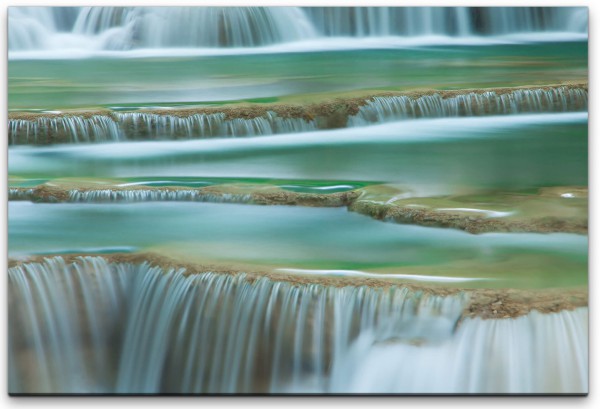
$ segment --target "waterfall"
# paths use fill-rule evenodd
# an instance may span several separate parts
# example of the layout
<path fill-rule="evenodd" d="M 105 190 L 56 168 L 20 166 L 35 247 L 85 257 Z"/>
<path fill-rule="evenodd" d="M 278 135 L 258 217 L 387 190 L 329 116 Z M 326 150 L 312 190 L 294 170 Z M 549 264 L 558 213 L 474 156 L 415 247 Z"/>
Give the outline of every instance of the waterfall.
<path fill-rule="evenodd" d="M 9 11 L 9 50 L 44 50 L 72 48 L 99 50 L 125 50 L 138 48 L 229 47 L 256 47 L 318 38 L 346 36 L 359 37 L 401 36 L 468 36 L 477 35 L 492 36 L 517 33 L 550 32 L 586 33 L 587 29 L 587 9 L 583 7 L 494 7 L 490 8 L 442 7 L 186 7 L 11 7 Z"/>
<path fill-rule="evenodd" d="M 328 119 L 310 111 L 299 112 L 313 118 L 308 120 L 303 117 L 283 117 L 272 111 L 253 118 L 234 118 L 235 110 L 228 109 L 229 115 L 222 113 L 191 113 L 186 116 L 176 112 L 111 112 L 93 115 L 65 114 L 21 114 L 9 115 L 8 136 L 10 145 L 29 144 L 108 142 L 139 140 L 164 140 L 221 137 L 242 137 L 307 132 L 330 127 Z M 583 111 L 587 110 L 588 100 L 587 89 L 563 86 L 540 89 L 510 89 L 480 92 L 442 91 L 429 95 L 412 96 L 409 91 L 407 95 L 393 96 L 374 96 L 360 108 L 356 115 L 348 116 L 346 126 L 360 126 L 393 120 L 427 117 L 502 115 L 521 113 Z"/>
<path fill-rule="evenodd" d="M 48 258 L 43 264 L 31 263 L 9 269 L 10 351 L 10 365 L 17 378 L 10 381 L 14 385 L 18 385 L 18 389 L 10 392 L 33 391 L 37 393 L 63 392 L 80 393 L 101 393 L 110 391 L 114 368 L 117 362 L 117 351 L 112 350 L 112 346 L 119 338 L 120 323 L 113 319 L 122 312 L 127 302 L 124 292 L 132 272 L 126 266 L 116 265 L 109 269 L 100 258 L 88 258 L 85 263 L 74 264 L 68 267 L 61 258 Z"/>
<path fill-rule="evenodd" d="M 418 36 L 437 35 L 458 36 L 481 35 L 498 35 L 528 32 L 553 31 L 586 32 L 587 13 L 584 8 L 517 7 L 477 7 L 473 8 L 463 7 L 316 7 L 305 9 L 319 33 L 325 36 L 351 36 L 356 37 L 379 36 Z"/>
<path fill-rule="evenodd" d="M 72 263 L 56 257 L 17 265 L 9 268 L 9 299 L 10 392 L 226 393 L 237 392 L 326 392 L 383 389 L 387 392 L 424 392 L 435 386 L 437 392 L 512 392 L 524 390 L 538 392 L 581 392 L 587 388 L 587 308 L 545 315 L 533 312 L 518 319 L 485 320 L 461 317 L 469 299 L 466 294 L 439 296 L 398 286 L 384 287 L 339 287 L 290 281 L 276 281 L 263 276 L 204 272 L 186 275 L 185 268 L 162 268 L 145 263 L 111 262 L 101 257 L 76 257 Z M 529 379 L 529 383 L 520 384 L 520 378 Z M 372 369 L 383 364 L 381 372 Z"/>
<path fill-rule="evenodd" d="M 252 199 L 252 195 L 248 194 L 239 194 L 223 193 L 221 194 L 204 192 L 196 189 L 136 189 L 120 190 L 110 189 L 88 190 L 81 191 L 76 189 L 69 191 L 69 202 L 92 202 L 96 203 L 111 202 L 124 202 L 129 203 L 133 202 L 156 201 L 193 201 L 219 203 L 249 203 Z M 9 200 L 28 200 L 32 197 L 33 189 L 31 194 L 27 196 L 27 192 L 21 191 L 13 196 L 9 191 Z"/>
<path fill-rule="evenodd" d="M 13 50 L 46 49 L 53 47 L 50 41 L 51 34 L 58 34 L 71 31 L 74 22 L 79 12 L 78 8 L 68 7 L 10 7 L 8 13 L 8 33 L 9 49 Z"/>
<path fill-rule="evenodd" d="M 203 47 L 254 47 L 300 40 L 314 37 L 316 33 L 302 10 L 296 7 L 94 7 L 82 7 L 70 31 L 75 41 L 86 41 L 96 49 L 113 50 L 125 50 L 133 48 Z M 36 8 L 11 8 L 9 16 L 11 22 L 9 30 L 11 39 L 9 45 L 10 50 L 47 49 L 63 47 L 64 36 L 53 36 L 57 33 L 53 25 L 45 25 L 44 21 L 53 21 L 55 16 L 64 13 L 60 8 L 47 8 L 41 12 Z"/>
<path fill-rule="evenodd" d="M 226 115 L 222 113 L 208 114 L 194 114 L 184 117 L 160 114 L 130 112 L 132 113 L 117 113 L 116 115 L 128 138 L 133 139 L 168 139 L 221 136 L 226 137 L 258 136 L 282 133 L 305 132 L 316 130 L 316 123 L 312 121 L 307 121 L 301 118 L 283 118 L 272 112 L 268 112 L 263 116 L 248 119 L 238 118 L 226 119 Z"/>
<path fill-rule="evenodd" d="M 551 393 L 555 392 L 586 393 L 588 379 L 587 344 L 588 312 L 587 307 L 550 314 L 542 314 L 534 311 L 526 316 L 512 319 L 467 319 L 463 321 L 454 335 L 448 342 L 417 346 L 399 342 L 381 342 L 372 334 L 367 333 L 354 343 L 348 356 L 334 364 L 331 388 L 333 392 L 356 393 L 437 393 Z"/>
<path fill-rule="evenodd" d="M 470 93 L 444 97 L 438 93 L 414 98 L 407 96 L 389 96 L 375 97 L 365 105 L 361 107 L 358 114 L 349 118 L 347 126 L 362 126 L 372 123 L 379 123 L 393 120 L 428 117 L 447 117 L 493 115 L 502 115 L 537 112 L 552 112 L 583 111 L 587 110 L 588 99 L 586 90 L 577 88 L 559 87 L 550 89 L 514 90 L 508 93 L 501 94 L 491 91 L 480 93 Z"/>
<path fill-rule="evenodd" d="M 470 17 L 467 8 L 461 7 L 451 8 L 421 7 L 320 7 L 306 9 L 314 24 L 322 35 L 329 36 L 350 36 L 357 37 L 402 35 L 407 36 L 414 36 L 438 34 L 447 35 L 468 35 L 472 34 Z"/>
<path fill-rule="evenodd" d="M 9 188 L 8 197 L 8 201 L 29 201 L 33 199 L 34 193 L 34 188 Z"/>
<path fill-rule="evenodd" d="M 283 118 L 272 112 L 267 112 L 262 116 L 247 119 L 239 118 L 226 119 L 226 115 L 222 113 L 208 114 L 192 114 L 188 116 L 135 112 L 110 113 L 87 116 L 75 114 L 49 116 L 45 114 L 38 116 L 31 114 L 25 115 L 26 119 L 18 117 L 10 119 L 8 129 L 10 144 L 36 144 L 98 142 L 116 142 L 121 140 L 154 139 L 164 140 L 215 137 L 236 137 L 269 135 L 281 133 L 306 132 L 317 129 L 316 121 L 308 121 L 302 118 Z"/>
<path fill-rule="evenodd" d="M 112 142 L 121 140 L 121 132 L 118 125 L 110 115 L 94 115 L 90 116 L 70 115 L 44 116 L 35 116 L 31 119 L 10 119 L 9 124 L 9 144 L 35 144 L 96 142 Z"/>

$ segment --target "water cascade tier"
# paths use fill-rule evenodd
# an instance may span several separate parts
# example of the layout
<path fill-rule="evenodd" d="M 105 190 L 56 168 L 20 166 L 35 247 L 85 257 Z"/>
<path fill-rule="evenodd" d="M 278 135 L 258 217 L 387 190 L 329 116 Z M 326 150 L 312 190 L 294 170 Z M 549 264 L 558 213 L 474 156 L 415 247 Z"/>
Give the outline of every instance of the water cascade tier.
<path fill-rule="evenodd" d="M 557 87 L 546 89 L 515 89 L 505 93 L 498 91 L 485 91 L 478 93 L 473 92 L 461 94 L 454 92 L 442 92 L 413 98 L 404 95 L 396 96 L 376 96 L 369 100 L 366 105 L 361 107 L 358 114 L 349 118 L 348 126 L 361 126 L 389 121 L 416 118 L 431 117 L 448 117 L 494 115 L 506 115 L 522 113 L 583 111 L 587 110 L 587 89 L 578 88 Z"/>
<path fill-rule="evenodd" d="M 38 144 L 94 142 L 115 142 L 123 140 L 138 140 L 185 139 L 215 137 L 232 137 L 261 136 L 279 133 L 305 132 L 317 129 L 314 121 L 308 121 L 302 118 L 282 118 L 270 111 L 261 116 L 249 119 L 235 118 L 227 119 L 224 113 L 200 113 L 182 114 L 131 112 L 111 112 L 92 116 L 72 114 L 62 115 L 27 114 L 23 117 L 32 119 L 11 119 L 9 124 L 10 144 Z"/>
<path fill-rule="evenodd" d="M 123 203 L 167 201 L 183 202 L 242 203 L 248 204 L 320 207 L 343 207 L 379 220 L 427 226 L 457 228 L 472 233 L 499 232 L 564 232 L 588 234 L 588 189 L 584 187 L 566 186 L 539 189 L 535 193 L 530 191 L 496 192 L 479 192 L 487 199 L 484 203 L 477 194 L 457 196 L 412 197 L 411 193 L 391 185 L 374 185 L 357 189 L 352 185 L 298 186 L 267 183 L 254 183 L 226 180 L 215 181 L 171 180 L 152 181 L 143 179 L 134 182 L 122 181 L 94 183 L 69 178 L 53 180 L 32 187 L 28 180 L 20 181 L 30 186 L 14 186 L 9 188 L 8 196 L 10 201 L 30 201 L 36 203 Z"/>
<path fill-rule="evenodd" d="M 361 98 L 340 99 L 337 103 L 341 108 L 332 111 L 330 102 L 304 105 L 285 105 L 242 107 L 229 106 L 222 108 L 207 108 L 130 112 L 99 111 L 95 113 L 9 113 L 8 135 L 10 144 L 34 144 L 112 142 L 132 140 L 165 140 L 219 137 L 242 137 L 305 132 L 349 126 L 363 126 L 387 121 L 420 118 L 496 115 L 505 115 L 521 113 L 585 111 L 587 107 L 587 84 L 572 85 L 525 89 L 516 88 L 448 91 L 389 93 Z"/>
<path fill-rule="evenodd" d="M 233 47 L 255 47 L 332 37 L 441 36 L 463 37 L 478 36 L 498 36 L 517 33 L 537 33 L 552 32 L 585 33 L 587 28 L 587 8 L 553 8 L 527 7 L 499 8 L 359 7 L 323 7 L 309 8 L 287 7 L 81 7 L 20 7 L 9 10 L 9 51 L 65 49 L 126 50 L 138 48 Z"/>
<path fill-rule="evenodd" d="M 548 314 L 515 310 L 505 301 L 501 319 L 481 319 L 477 304 L 478 295 L 459 292 L 444 294 L 387 284 L 349 286 L 342 281 L 286 278 L 283 282 L 261 275 L 186 271 L 186 266 L 163 267 L 149 262 L 129 262 L 89 257 L 55 257 L 15 264 L 9 269 L 9 357 L 10 361 L 9 388 L 10 393 L 194 393 L 405 392 L 493 393 L 516 392 L 578 392 L 587 382 L 587 304 L 562 305 L 563 311 Z"/>

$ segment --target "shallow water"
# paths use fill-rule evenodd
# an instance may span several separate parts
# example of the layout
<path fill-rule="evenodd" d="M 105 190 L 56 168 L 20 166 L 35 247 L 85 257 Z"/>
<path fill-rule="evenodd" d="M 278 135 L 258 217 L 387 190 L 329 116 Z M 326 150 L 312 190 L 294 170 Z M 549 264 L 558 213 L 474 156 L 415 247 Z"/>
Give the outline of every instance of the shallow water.
<path fill-rule="evenodd" d="M 10 147 L 9 152 L 9 173 L 14 176 L 41 177 L 98 177 L 183 176 L 272 178 L 275 174 L 279 178 L 294 179 L 376 181 L 399 183 L 426 194 L 437 194 L 456 191 L 464 187 L 495 188 L 525 188 L 549 185 L 587 185 L 587 113 L 562 113 L 471 118 L 429 119 L 389 123 L 365 127 L 262 137 L 187 141 L 139 142 L 80 146 L 26 147 Z"/>
<path fill-rule="evenodd" d="M 381 273 L 421 274 L 431 276 L 462 276 L 472 278 L 492 278 L 491 282 L 479 281 L 474 284 L 485 286 L 545 287 L 559 285 L 585 285 L 587 278 L 587 237 L 578 235 L 563 234 L 490 233 L 481 235 L 473 235 L 462 231 L 385 223 L 339 209 L 197 203 L 79 204 L 35 204 L 27 202 L 10 202 L 9 207 L 9 251 L 11 255 L 39 253 L 134 250 L 157 250 L 184 258 L 265 265 L 275 268 L 290 268 L 371 271 Z M 521 266 L 496 276 L 503 263 L 521 260 Z"/>
<path fill-rule="evenodd" d="M 387 50 L 383 49 L 252 55 L 155 57 L 149 58 L 105 58 L 54 60 L 11 60 L 8 69 L 8 109 L 35 108 L 51 109 L 82 106 L 121 106 L 125 104 L 136 106 L 150 106 L 165 103 L 178 104 L 259 99 L 265 102 L 286 101 L 296 94 L 325 93 L 377 88 L 412 89 L 450 89 L 542 84 L 550 84 L 567 80 L 584 80 L 587 76 L 587 42 L 562 43 L 506 44 L 486 46 L 437 46 Z"/>

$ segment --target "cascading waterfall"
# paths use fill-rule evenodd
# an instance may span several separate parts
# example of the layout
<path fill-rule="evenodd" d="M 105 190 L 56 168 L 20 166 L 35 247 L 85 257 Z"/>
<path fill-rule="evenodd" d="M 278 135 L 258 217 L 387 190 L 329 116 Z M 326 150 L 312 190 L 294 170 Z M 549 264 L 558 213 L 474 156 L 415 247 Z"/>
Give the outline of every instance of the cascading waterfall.
<path fill-rule="evenodd" d="M 56 116 L 52 117 L 42 116 L 32 119 L 11 119 L 8 126 L 9 140 L 9 144 L 42 144 L 67 142 L 71 143 L 92 142 L 112 142 L 122 140 L 121 131 L 117 122 L 111 117 L 107 115 L 94 115 L 90 117 L 74 115 Z"/>
<path fill-rule="evenodd" d="M 8 11 L 9 107 L 8 117 L 9 171 L 9 202 L 8 319 L 8 394 L 588 394 L 588 123 L 588 7 L 14 7 Z"/>
<path fill-rule="evenodd" d="M 9 49 L 13 50 L 42 49 L 47 49 L 53 46 L 50 40 L 52 35 L 59 35 L 62 33 L 70 32 L 79 12 L 79 8 L 69 7 L 11 7 L 9 10 L 8 29 L 9 33 L 8 39 Z"/>
<path fill-rule="evenodd" d="M 102 50 L 125 50 L 137 48 L 208 47 L 253 47 L 326 37 L 350 36 L 357 37 L 405 36 L 412 37 L 438 35 L 463 37 L 477 35 L 491 36 L 516 33 L 547 32 L 585 33 L 587 28 L 587 8 L 507 7 L 493 8 L 369 7 L 179 7 L 175 8 L 163 7 L 55 7 L 51 8 L 13 7 L 9 11 L 9 50 L 14 51 L 71 48 Z"/>
<path fill-rule="evenodd" d="M 436 392 L 510 392 L 533 389 L 537 392 L 577 392 L 587 384 L 587 308 L 546 315 L 535 313 L 516 319 L 488 320 L 466 318 L 459 321 L 468 302 L 468 295 L 438 296 L 399 287 L 331 287 L 318 284 L 299 284 L 243 274 L 201 273 L 186 275 L 183 268 L 162 269 L 145 263 L 109 262 L 103 257 L 78 257 L 71 264 L 56 256 L 39 263 L 30 262 L 9 268 L 9 338 L 11 366 L 10 392 L 108 392 L 141 393 L 320 392 L 363 390 L 393 392 L 425 392 L 434 387 Z M 518 383 L 524 376 L 530 383 Z M 373 372 L 382 363 L 382 370 Z"/>
<path fill-rule="evenodd" d="M 61 258 L 49 258 L 43 264 L 31 263 L 9 269 L 9 304 L 10 316 L 9 365 L 12 369 L 15 377 L 9 381 L 15 392 L 34 391 L 40 393 L 61 392 L 98 393 L 109 392 L 118 356 L 112 345 L 118 341 L 121 323 L 113 319 L 121 313 L 128 301 L 125 296 L 128 281 L 132 276 L 131 269 L 124 265 L 115 265 L 108 269 L 102 259 L 90 258 L 85 262 L 67 267 Z"/>
<path fill-rule="evenodd" d="M 133 48 L 202 47 L 253 47 L 299 40 L 314 37 L 316 32 L 299 7 L 153 7 L 81 7 L 77 18 L 69 31 L 73 40 L 70 44 L 86 42 L 95 49 L 114 50 L 125 50 Z M 54 25 L 47 26 L 40 21 L 53 21 L 64 14 L 63 8 L 47 8 L 43 10 L 33 8 L 14 11 L 11 7 L 9 18 L 11 22 L 9 30 L 11 39 L 9 45 L 10 50 L 21 50 L 65 47 L 58 40 L 64 40 L 64 36 L 55 37 Z"/>
<path fill-rule="evenodd" d="M 357 37 L 402 35 L 403 36 L 415 36 L 439 34 L 446 35 L 467 35 L 472 34 L 470 11 L 465 7 L 448 8 L 412 7 L 401 8 L 387 7 L 332 7 L 328 8 L 306 8 L 307 13 L 321 34 L 328 36 L 350 36 Z"/>
<path fill-rule="evenodd" d="M 41 116 L 31 119 L 9 118 L 8 130 L 9 144 L 21 144 L 77 143 L 84 142 L 115 142 L 125 140 L 163 140 L 220 137 L 239 137 L 308 132 L 328 127 L 326 120 L 285 117 L 269 110 L 264 115 L 253 118 L 229 118 L 223 113 L 197 113 L 182 117 L 175 114 L 143 112 L 113 112 L 89 116 L 71 115 Z M 449 96 L 436 94 L 417 97 L 407 96 L 388 96 L 374 97 L 358 109 L 358 114 L 348 117 L 346 126 L 363 126 L 368 124 L 409 118 L 496 115 L 538 112 L 586 111 L 588 103 L 587 89 L 564 86 L 546 89 L 518 89 L 503 93 L 491 91 L 479 93 L 474 92 Z"/>
<path fill-rule="evenodd" d="M 102 190 L 85 190 L 87 191 L 73 190 L 69 192 L 69 202 L 91 202 L 95 203 L 100 202 L 125 202 L 164 201 L 193 201 L 217 203 L 249 203 L 252 199 L 252 195 L 248 194 L 235 194 L 227 193 L 219 194 L 203 192 L 199 190 L 186 189 L 174 190 L 142 189 L 126 190 L 100 189 Z M 25 192 L 13 195 L 12 197 L 9 191 L 9 200 L 29 200 L 30 196 Z"/>
<path fill-rule="evenodd" d="M 307 121 L 301 118 L 283 118 L 272 112 L 268 112 L 263 116 L 249 119 L 235 118 L 227 119 L 224 113 L 206 114 L 195 114 L 185 117 L 147 113 L 134 113 L 117 113 L 116 115 L 121 126 L 129 139 L 140 138 L 145 140 L 149 138 L 167 139 L 222 136 L 226 137 L 257 136 L 281 133 L 306 132 L 317 129 L 315 121 Z"/>
<path fill-rule="evenodd" d="M 34 193 L 34 189 L 32 188 L 9 188 L 8 196 L 8 200 L 11 201 L 27 201 L 32 200 Z"/>
<path fill-rule="evenodd" d="M 473 7 L 322 7 L 305 9 L 311 20 L 320 33 L 327 36 L 353 36 L 357 37 L 376 36 L 411 36 L 445 35 L 454 36 L 485 35 L 498 35 L 528 32 L 553 31 L 584 32 L 586 28 L 580 19 L 585 18 L 585 10 L 576 8 L 510 7 L 479 8 Z"/>
<path fill-rule="evenodd" d="M 284 118 L 271 111 L 262 116 L 248 119 L 236 118 L 227 119 L 223 113 L 207 114 L 197 114 L 181 117 L 175 115 L 133 112 L 119 112 L 103 115 L 95 115 L 88 117 L 77 115 L 59 115 L 52 117 L 41 116 L 34 119 L 9 119 L 9 144 L 35 144 L 97 142 L 116 142 L 121 140 L 176 139 L 184 139 L 214 137 L 236 137 L 270 135 L 281 133 L 306 132 L 318 129 L 315 121 L 308 121 L 302 118 Z"/>
<path fill-rule="evenodd" d="M 452 338 L 442 343 L 416 346 L 400 342 L 390 343 L 380 342 L 376 335 L 365 333 L 356 341 L 345 359 L 334 363 L 331 391 L 341 393 L 431 393 L 583 393 L 587 392 L 588 372 L 587 356 L 588 342 L 588 308 L 549 314 L 542 314 L 534 311 L 526 316 L 510 319 L 467 319 L 463 321 Z"/>
<path fill-rule="evenodd" d="M 554 112 L 583 111 L 587 110 L 588 100 L 587 91 L 583 89 L 562 88 L 549 89 L 517 90 L 500 95 L 495 92 L 471 93 L 460 95 L 445 97 L 437 93 L 416 98 L 412 98 L 408 96 L 391 96 L 375 97 L 365 105 L 361 107 L 358 114 L 349 118 L 347 126 L 362 126 L 372 123 L 377 123 L 401 119 L 428 117 L 447 117 L 493 115 L 502 115 L 537 112 Z"/>

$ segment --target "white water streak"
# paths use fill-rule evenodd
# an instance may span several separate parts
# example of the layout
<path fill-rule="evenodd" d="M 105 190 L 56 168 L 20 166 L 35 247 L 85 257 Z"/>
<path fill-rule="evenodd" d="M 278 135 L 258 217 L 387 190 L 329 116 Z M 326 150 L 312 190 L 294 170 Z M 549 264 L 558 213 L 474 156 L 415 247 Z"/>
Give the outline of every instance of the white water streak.
<path fill-rule="evenodd" d="M 371 278 L 394 279 L 410 280 L 426 282 L 461 282 L 484 281 L 494 280 L 495 279 L 483 278 L 451 277 L 422 275 L 401 274 L 385 273 L 376 273 L 353 270 L 327 270 L 305 269 L 281 268 L 276 270 L 278 271 L 299 274 L 329 276 L 354 277 Z"/>

